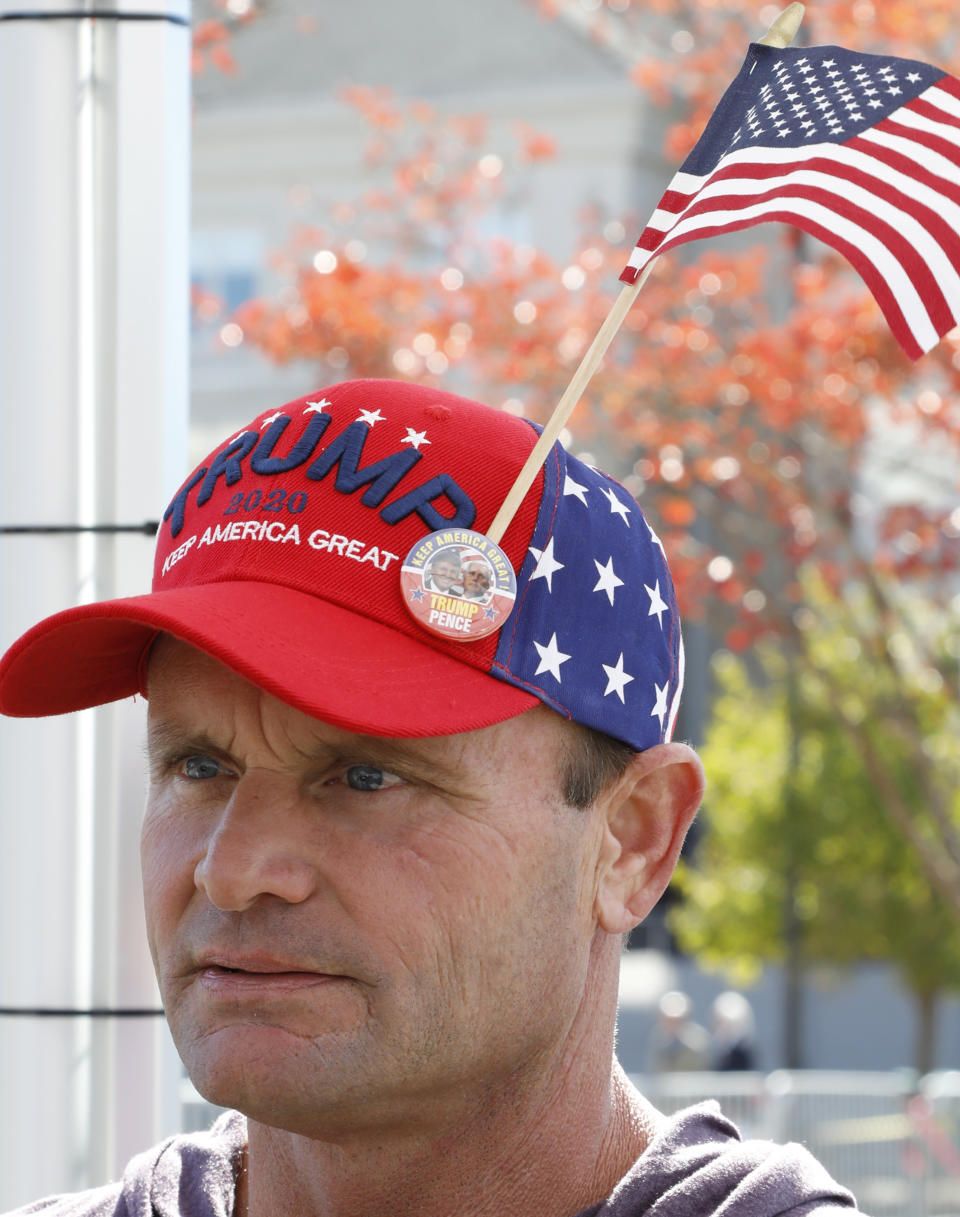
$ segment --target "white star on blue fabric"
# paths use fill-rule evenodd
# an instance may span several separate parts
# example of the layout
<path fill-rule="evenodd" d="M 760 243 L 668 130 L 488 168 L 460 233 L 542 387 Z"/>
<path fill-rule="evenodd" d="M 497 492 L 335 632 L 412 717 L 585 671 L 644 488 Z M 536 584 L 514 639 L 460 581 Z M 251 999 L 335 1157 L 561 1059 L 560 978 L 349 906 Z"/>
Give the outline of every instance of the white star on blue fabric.
<path fill-rule="evenodd" d="M 548 589 L 552 594 L 552 577 L 555 572 L 564 568 L 564 564 L 559 563 L 554 557 L 553 548 L 555 538 L 551 537 L 543 551 L 532 546 L 528 550 L 533 554 L 537 562 L 537 566 L 530 577 L 531 582 L 538 578 L 546 579 Z"/>
<path fill-rule="evenodd" d="M 661 687 L 655 681 L 656 702 L 650 716 L 659 718 L 661 733 L 664 725 L 664 719 L 667 712 L 667 696 L 669 685 L 668 683 Z"/>
<path fill-rule="evenodd" d="M 588 491 L 587 487 L 577 482 L 568 474 L 566 474 L 562 493 L 564 496 L 571 495 L 575 496 L 586 506 L 588 506 L 586 498 Z"/>
<path fill-rule="evenodd" d="M 662 613 L 669 610 L 669 606 L 662 598 L 660 591 L 658 578 L 653 589 L 645 584 L 644 587 L 650 598 L 650 605 L 648 616 L 653 615 L 657 615 L 658 623 L 662 630 Z"/>
<path fill-rule="evenodd" d="M 571 656 L 560 651 L 557 645 L 557 637 L 555 631 L 546 647 L 534 640 L 534 645 L 540 657 L 540 663 L 536 670 L 535 676 L 548 671 L 556 679 L 558 683 L 562 683 L 560 668 L 561 664 L 569 660 Z"/>
<path fill-rule="evenodd" d="M 607 687 L 604 691 L 604 697 L 612 692 L 616 693 L 622 703 L 625 703 L 623 690 L 628 682 L 634 681 L 634 676 L 625 672 L 623 668 L 623 653 L 621 652 L 616 665 L 612 666 L 602 664 L 608 679 Z"/>
<path fill-rule="evenodd" d="M 615 589 L 624 585 L 622 580 L 615 573 L 611 556 L 603 567 L 596 558 L 594 562 L 599 576 L 598 582 L 593 589 L 594 592 L 601 591 L 606 592 L 610 605 L 614 604 Z"/>
<path fill-rule="evenodd" d="M 610 504 L 611 513 L 619 514 L 629 528 L 629 508 L 615 494 L 611 489 L 605 488 L 601 488 L 603 493 L 607 498 Z"/>

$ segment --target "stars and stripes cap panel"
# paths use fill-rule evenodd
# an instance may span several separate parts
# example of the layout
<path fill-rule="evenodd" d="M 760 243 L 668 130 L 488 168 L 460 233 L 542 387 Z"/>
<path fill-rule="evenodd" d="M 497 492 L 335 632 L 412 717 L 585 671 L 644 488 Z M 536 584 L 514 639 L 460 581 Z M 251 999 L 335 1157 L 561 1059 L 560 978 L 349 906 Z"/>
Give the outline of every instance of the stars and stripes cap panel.
<path fill-rule="evenodd" d="M 620 277 L 631 283 L 652 257 L 684 243 L 768 221 L 783 221 L 805 230 L 841 252 L 861 274 L 906 353 L 917 359 L 960 321 L 960 82 L 936 66 L 892 56 L 859 54 L 834 46 L 776 49 L 755 43 L 700 139 L 667 188 Z"/>
<path fill-rule="evenodd" d="M 535 694 L 566 716 L 627 742 L 639 751 L 672 738 L 683 684 L 683 648 L 677 600 L 662 545 L 633 497 L 616 481 L 555 445 L 545 466 L 541 508 L 530 545 L 518 573 L 517 608 L 501 632 L 493 673 Z"/>

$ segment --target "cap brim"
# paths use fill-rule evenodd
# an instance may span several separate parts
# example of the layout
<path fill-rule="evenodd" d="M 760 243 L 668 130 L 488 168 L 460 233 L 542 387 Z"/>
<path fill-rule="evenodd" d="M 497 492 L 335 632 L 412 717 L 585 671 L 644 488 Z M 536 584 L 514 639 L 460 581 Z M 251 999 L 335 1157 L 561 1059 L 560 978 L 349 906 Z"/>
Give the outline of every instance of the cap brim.
<path fill-rule="evenodd" d="M 164 631 L 206 652 L 254 684 L 305 713 L 354 732 L 383 736 L 418 737 L 460 733 L 507 720 L 541 703 L 537 697 L 440 652 L 392 628 L 308 594 L 267 582 L 220 582 L 75 607 L 45 619 L 22 636 L 0 660 L 0 713 L 13 716 L 45 716 L 88 708 L 142 692 L 142 670 L 157 632 Z"/>

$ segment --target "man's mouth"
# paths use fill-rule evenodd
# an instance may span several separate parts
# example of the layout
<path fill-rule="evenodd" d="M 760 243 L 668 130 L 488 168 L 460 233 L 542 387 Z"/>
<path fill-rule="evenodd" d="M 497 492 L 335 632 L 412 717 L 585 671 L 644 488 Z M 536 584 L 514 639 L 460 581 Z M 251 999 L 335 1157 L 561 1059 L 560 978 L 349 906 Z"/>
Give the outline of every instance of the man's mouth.
<path fill-rule="evenodd" d="M 197 971 L 200 982 L 205 989 L 213 994 L 237 996 L 289 991 L 347 980 L 344 976 L 301 966 L 299 962 L 254 957 L 243 959 L 210 957 L 201 960 Z"/>

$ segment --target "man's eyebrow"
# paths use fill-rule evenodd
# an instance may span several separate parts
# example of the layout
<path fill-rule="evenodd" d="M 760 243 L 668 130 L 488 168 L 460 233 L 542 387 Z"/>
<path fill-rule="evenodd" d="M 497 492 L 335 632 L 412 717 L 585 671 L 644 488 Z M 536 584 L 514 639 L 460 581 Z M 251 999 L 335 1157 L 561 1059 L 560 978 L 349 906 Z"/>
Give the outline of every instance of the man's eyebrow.
<path fill-rule="evenodd" d="M 146 752 L 149 760 L 154 764 L 164 757 L 168 757 L 187 748 L 202 752 L 224 753 L 222 747 L 218 746 L 205 731 L 195 731 L 179 724 L 165 721 L 153 721 L 148 723 L 146 739 Z"/>

